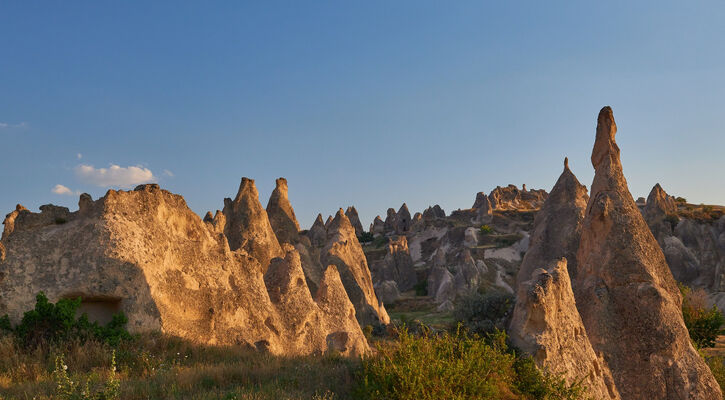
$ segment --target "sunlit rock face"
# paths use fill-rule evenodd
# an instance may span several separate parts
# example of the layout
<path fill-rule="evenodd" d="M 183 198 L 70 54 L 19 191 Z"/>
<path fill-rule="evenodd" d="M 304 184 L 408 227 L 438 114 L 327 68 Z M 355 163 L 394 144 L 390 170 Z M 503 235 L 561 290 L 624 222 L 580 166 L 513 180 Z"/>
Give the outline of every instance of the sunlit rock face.
<path fill-rule="evenodd" d="M 44 291 L 51 301 L 78 296 L 98 313 L 123 311 L 129 319 L 128 328 L 132 333 L 157 330 L 197 342 L 212 344 L 239 344 L 278 354 L 307 354 L 332 350 L 351 355 L 367 353 L 368 347 L 355 316 L 355 312 L 335 268 L 327 268 L 317 290 L 313 294 L 305 282 L 298 252 L 288 245 L 281 249 L 256 198 L 256 189 L 244 180 L 237 199 L 229 201 L 226 222 L 221 213 L 206 223 L 190 210 L 182 197 L 160 189 L 157 185 L 142 185 L 131 191 L 111 191 L 96 201 L 82 196 L 79 211 L 72 212 L 60 207 L 44 207 L 39 214 L 22 209 L 5 221 L 6 233 L 1 242 L 6 254 L 0 263 L 0 314 L 8 313 L 14 322 L 19 321 L 23 312 L 33 307 L 36 293 Z M 259 239 L 272 251 L 260 252 L 262 259 L 271 258 L 266 264 L 251 254 L 261 248 L 249 242 Z M 241 226 L 249 226 L 256 235 L 251 235 Z M 234 241 L 223 233 L 229 232 Z"/>
<path fill-rule="evenodd" d="M 605 107 L 599 113 L 595 143 L 591 158 L 595 173 L 583 224 L 580 245 L 577 256 L 578 266 L 573 286 L 578 308 L 594 351 L 602 355 L 610 368 L 617 388 L 623 399 L 715 399 L 721 397 L 720 389 L 707 366 L 692 346 L 682 318 L 680 293 L 669 269 L 662 251 L 649 229 L 629 192 L 620 161 L 620 150 L 615 141 L 616 127 L 611 108 Z"/>

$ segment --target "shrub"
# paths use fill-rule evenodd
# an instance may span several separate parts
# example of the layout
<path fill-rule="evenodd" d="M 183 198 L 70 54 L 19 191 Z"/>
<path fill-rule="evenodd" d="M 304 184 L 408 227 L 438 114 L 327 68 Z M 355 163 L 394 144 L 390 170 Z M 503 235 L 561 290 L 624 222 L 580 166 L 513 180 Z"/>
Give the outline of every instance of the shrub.
<path fill-rule="evenodd" d="M 721 312 L 713 305 L 709 310 L 706 306 L 706 294 L 703 289 L 693 290 L 685 285 L 679 284 L 683 299 L 682 306 L 683 318 L 691 339 L 697 348 L 714 347 L 717 336 L 722 332 L 721 326 L 725 323 L 725 318 Z"/>
<path fill-rule="evenodd" d="M 373 233 L 369 232 L 363 232 L 358 238 L 359 242 L 364 243 L 366 243 L 373 242 L 374 238 L 374 237 Z"/>
<path fill-rule="evenodd" d="M 112 354 L 111 367 L 108 376 L 107 381 L 101 385 L 93 384 L 89 376 L 85 381 L 85 384 L 81 384 L 81 381 L 77 379 L 75 381 L 70 378 L 67 371 L 68 367 L 65 363 L 62 355 L 55 358 L 55 368 L 52 375 L 56 384 L 56 393 L 57 398 L 65 400 L 107 400 L 118 399 L 120 394 L 120 382 L 116 375 L 116 371 L 115 350 Z"/>
<path fill-rule="evenodd" d="M 12 332 L 12 327 L 9 318 L 7 314 L 1 317 L 0 318 L 0 334 L 5 333 Z"/>
<path fill-rule="evenodd" d="M 515 302 L 514 296 L 508 293 L 497 291 L 493 291 L 484 293 L 474 292 L 464 296 L 459 300 L 454 311 L 454 317 L 457 322 L 462 323 L 469 331 L 479 334 L 486 334 L 500 330 L 504 330 L 511 316 Z"/>
<path fill-rule="evenodd" d="M 381 235 L 373 240 L 373 246 L 377 247 L 378 248 L 383 246 L 388 243 L 388 238 L 384 236 Z"/>
<path fill-rule="evenodd" d="M 705 356 L 704 358 L 708 366 L 713 374 L 721 389 L 725 394 L 725 359 L 720 356 Z"/>
<path fill-rule="evenodd" d="M 492 234 L 494 231 L 492 227 L 488 225 L 482 225 L 480 228 L 481 235 L 482 234 L 486 235 L 488 234 Z"/>
<path fill-rule="evenodd" d="M 403 327 L 398 333 L 398 343 L 382 342 L 378 344 L 378 356 L 362 359 L 362 369 L 359 375 L 357 393 L 362 399 L 469 399 L 532 398 L 545 400 L 581 398 L 582 390 L 580 385 L 567 385 L 563 380 L 538 370 L 532 361 L 518 360 L 506 345 L 506 334 L 501 332 L 488 336 L 485 340 L 476 335 L 469 336 L 459 330 L 453 334 L 432 335 L 428 330 L 419 336 L 411 335 Z"/>
<path fill-rule="evenodd" d="M 428 284 L 427 280 L 423 280 L 415 284 L 414 288 L 416 296 L 427 296 L 428 294 Z"/>
<path fill-rule="evenodd" d="M 674 230 L 679 222 L 679 218 L 677 215 L 673 214 L 667 214 L 664 219 L 670 226 L 672 230 Z"/>
<path fill-rule="evenodd" d="M 57 342 L 74 338 L 84 339 L 95 338 L 116 345 L 120 340 L 131 338 L 125 327 L 127 319 L 123 313 L 119 313 L 113 316 L 112 321 L 105 326 L 101 326 L 96 322 L 90 323 L 86 314 L 76 319 L 76 314 L 82 299 L 62 299 L 53 305 L 42 291 L 36 297 L 36 304 L 33 310 L 25 312 L 21 323 L 13 330 L 26 347 L 34 347 L 49 342 Z"/>
<path fill-rule="evenodd" d="M 676 197 L 675 201 L 679 203 L 687 203 L 687 202 L 686 198 L 682 197 Z"/>

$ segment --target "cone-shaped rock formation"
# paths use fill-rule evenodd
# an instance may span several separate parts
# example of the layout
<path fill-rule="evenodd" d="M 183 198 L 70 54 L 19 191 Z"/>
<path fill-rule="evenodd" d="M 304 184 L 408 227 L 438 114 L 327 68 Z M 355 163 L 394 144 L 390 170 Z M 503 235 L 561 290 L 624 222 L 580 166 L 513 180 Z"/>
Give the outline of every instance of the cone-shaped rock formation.
<path fill-rule="evenodd" d="M 280 243 L 297 243 L 300 228 L 293 209 L 288 198 L 288 186 L 286 178 L 278 178 L 276 181 L 276 186 L 269 199 L 266 210 L 272 228 L 277 238 Z"/>

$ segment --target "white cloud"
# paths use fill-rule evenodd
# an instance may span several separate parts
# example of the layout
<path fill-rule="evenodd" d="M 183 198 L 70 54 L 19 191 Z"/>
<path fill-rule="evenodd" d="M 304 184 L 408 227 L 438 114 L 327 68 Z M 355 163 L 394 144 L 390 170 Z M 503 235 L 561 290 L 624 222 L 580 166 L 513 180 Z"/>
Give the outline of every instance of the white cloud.
<path fill-rule="evenodd" d="M 82 159 L 83 155 L 81 153 L 77 153 L 77 159 L 80 159 L 78 160 Z"/>
<path fill-rule="evenodd" d="M 139 166 L 133 166 L 123 167 L 113 164 L 108 168 L 95 168 L 90 165 L 80 164 L 75 169 L 76 178 L 85 183 L 101 187 L 114 187 L 129 188 L 135 185 L 153 182 L 157 180 L 156 179 L 150 169 Z"/>
<path fill-rule="evenodd" d="M 13 124 L 2 122 L 0 122 L 0 129 L 11 128 L 9 129 L 16 128 L 25 128 L 27 127 L 27 123 L 26 122 L 22 122 L 17 124 Z"/>
<path fill-rule="evenodd" d="M 164 169 L 163 172 L 163 174 L 169 177 L 174 177 L 174 175 L 170 170 L 166 169 Z"/>
<path fill-rule="evenodd" d="M 61 195 L 72 195 L 74 194 L 72 190 L 65 186 L 60 184 L 56 184 L 51 191 L 56 194 Z"/>

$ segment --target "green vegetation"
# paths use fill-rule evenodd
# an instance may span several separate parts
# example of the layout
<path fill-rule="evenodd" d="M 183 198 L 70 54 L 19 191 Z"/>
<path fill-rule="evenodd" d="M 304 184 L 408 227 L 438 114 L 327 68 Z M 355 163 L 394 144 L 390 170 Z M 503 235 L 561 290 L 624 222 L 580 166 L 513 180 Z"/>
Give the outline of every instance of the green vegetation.
<path fill-rule="evenodd" d="M 368 243 L 373 242 L 374 238 L 375 240 L 373 233 L 369 232 L 363 232 L 358 238 L 359 242 L 364 243 Z"/>
<path fill-rule="evenodd" d="M 378 248 L 382 247 L 388 243 L 388 238 L 383 235 L 381 235 L 373 240 L 373 246 L 377 247 Z"/>
<path fill-rule="evenodd" d="M 461 298 L 457 303 L 454 313 L 454 319 L 470 331 L 482 335 L 504 330 L 512 313 L 515 302 L 514 296 L 508 293 L 497 291 L 491 291 L 482 293 L 476 292 L 471 293 Z"/>
<path fill-rule="evenodd" d="M 576 399 L 582 398 L 583 388 L 579 385 L 567 385 L 564 380 L 539 371 L 530 359 L 517 357 L 506 345 L 506 335 L 501 332 L 482 338 L 475 335 L 470 336 L 460 331 L 450 334 L 433 335 L 425 329 L 421 335 L 410 335 L 405 328 L 398 330 L 398 340 L 394 342 L 381 342 L 378 347 L 378 356 L 362 360 L 362 370 L 359 374 L 359 385 L 356 391 L 358 397 L 364 399 Z"/>
<path fill-rule="evenodd" d="M 707 299 L 707 295 L 703 289 L 693 290 L 685 285 L 679 284 L 683 299 L 682 306 L 683 318 L 691 339 L 697 348 L 714 347 L 718 335 L 723 334 L 722 326 L 725 322 L 725 318 L 721 312 L 714 305 L 708 309 L 706 305 Z"/>
<path fill-rule="evenodd" d="M 678 203 L 687 203 L 687 202 L 686 198 L 682 197 L 676 197 L 675 201 Z"/>
<path fill-rule="evenodd" d="M 714 376 L 720 387 L 722 392 L 725 393 L 725 359 L 721 356 L 703 356 L 707 364 Z"/>
<path fill-rule="evenodd" d="M 480 228 L 480 230 L 481 234 L 485 235 L 492 234 L 494 231 L 492 227 L 488 225 L 482 225 Z"/>
<path fill-rule="evenodd" d="M 427 280 L 423 280 L 415 284 L 414 288 L 416 296 L 427 296 L 428 294 L 428 287 L 427 289 L 428 284 Z"/>
<path fill-rule="evenodd" d="M 115 344 L 124 339 L 130 339 L 130 335 L 124 327 L 128 320 L 122 312 L 113 316 L 112 321 L 105 326 L 101 326 L 96 322 L 90 323 L 86 314 L 76 317 L 77 311 L 81 304 L 81 298 L 73 299 L 62 299 L 54 304 L 49 302 L 44 293 L 40 292 L 36 297 L 36 304 L 34 309 L 24 313 L 21 323 L 13 329 L 7 316 L 0 318 L 0 329 L 13 332 L 25 347 L 33 348 L 45 343 L 51 343 L 76 339 L 83 341 L 91 338 Z"/>
<path fill-rule="evenodd" d="M 59 225 L 67 223 L 67 221 L 66 219 L 61 217 L 56 217 L 58 218 L 55 218 L 54 222 Z"/>
<path fill-rule="evenodd" d="M 107 325 L 100 331 L 88 328 L 87 317 L 74 318 L 79 300 L 62 300 L 53 305 L 40 293 L 35 309 L 28 312 L 22 322 L 13 329 L 9 322 L 0 334 L 0 399 L 51 399 L 96 400 L 127 399 L 364 399 L 378 398 L 399 399 L 471 398 L 490 399 L 580 399 L 582 391 L 581 385 L 567 385 L 562 378 L 538 370 L 531 359 L 518 357 L 506 344 L 505 334 L 499 331 L 484 337 L 462 332 L 435 334 L 420 322 L 415 324 L 418 334 L 412 334 L 405 328 L 366 327 L 365 333 L 377 346 L 378 354 L 362 359 L 348 359 L 332 355 L 312 355 L 301 357 L 281 357 L 255 351 L 243 346 L 221 346 L 201 345 L 159 333 L 132 336 L 120 335 L 119 340 L 107 340 L 113 336 Z M 422 307 L 425 299 L 411 296 L 411 301 Z M 119 319 L 115 331 L 125 331 Z M 452 326 L 450 320 L 441 326 Z"/>
<path fill-rule="evenodd" d="M 664 219 L 670 226 L 673 231 L 679 222 L 679 218 L 677 215 L 673 214 L 667 214 Z"/>

